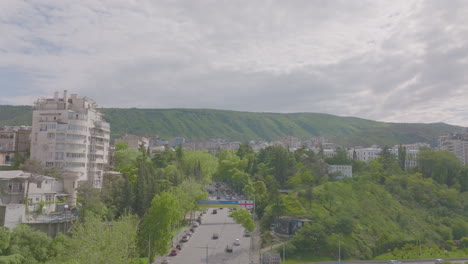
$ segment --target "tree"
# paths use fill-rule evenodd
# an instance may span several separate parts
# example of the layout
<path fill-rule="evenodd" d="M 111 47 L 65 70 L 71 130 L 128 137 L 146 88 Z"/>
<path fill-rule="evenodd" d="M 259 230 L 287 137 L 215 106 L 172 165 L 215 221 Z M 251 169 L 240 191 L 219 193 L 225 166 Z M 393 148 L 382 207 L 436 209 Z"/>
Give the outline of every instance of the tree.
<path fill-rule="evenodd" d="M 27 160 L 25 163 L 20 166 L 21 170 L 22 170 L 29 173 L 31 175 L 27 178 L 26 189 L 25 198 L 24 203 L 26 208 L 26 212 L 29 212 L 29 195 L 30 183 L 33 182 L 41 181 L 42 179 L 42 174 L 44 170 L 44 168 L 40 162 L 36 160 Z"/>
<path fill-rule="evenodd" d="M 175 196 L 168 192 L 163 192 L 160 194 L 155 196 L 148 211 L 144 216 L 140 234 L 141 241 L 151 241 L 151 253 L 152 255 L 156 254 L 161 255 L 167 254 L 170 248 L 173 235 L 173 230 L 177 223 L 181 218 L 179 202 Z"/>
<path fill-rule="evenodd" d="M 251 213 L 248 210 L 244 209 L 238 209 L 240 210 L 236 210 L 231 213 L 232 218 L 237 222 L 235 223 L 241 224 L 247 231 L 252 232 L 255 228 L 255 224 L 252 217 Z"/>
<path fill-rule="evenodd" d="M 33 230 L 28 225 L 20 224 L 12 231 L 10 245 L 8 252 L 9 255 L 17 254 L 24 257 L 24 263 L 32 264 L 46 261 L 48 258 L 48 248 L 52 241 L 52 239 L 42 232 Z"/>
<path fill-rule="evenodd" d="M 137 258 L 137 237 L 138 219 L 134 216 L 125 216 L 116 221 L 108 222 L 101 222 L 99 218 L 92 216 L 88 216 L 84 222 L 74 225 L 72 229 L 70 238 L 61 238 L 63 240 L 64 249 L 58 250 L 57 256 L 52 259 L 50 263 L 62 263 L 85 264 L 89 263 L 102 264 L 112 263 L 119 264 L 126 264 L 131 263 Z"/>
<path fill-rule="evenodd" d="M 243 142 L 239 147 L 239 148 L 236 153 L 238 157 L 242 159 L 246 156 L 250 154 L 254 154 L 254 152 L 252 148 L 248 142 Z"/>
<path fill-rule="evenodd" d="M 406 166 L 406 147 L 404 147 L 400 144 L 398 148 L 398 161 L 399 165 L 402 170 L 405 170 Z"/>

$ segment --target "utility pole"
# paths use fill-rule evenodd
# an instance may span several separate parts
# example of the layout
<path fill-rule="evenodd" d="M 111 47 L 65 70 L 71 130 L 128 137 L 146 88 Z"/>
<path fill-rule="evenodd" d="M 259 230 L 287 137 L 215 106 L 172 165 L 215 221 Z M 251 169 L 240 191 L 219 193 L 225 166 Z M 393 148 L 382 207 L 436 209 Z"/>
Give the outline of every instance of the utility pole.
<path fill-rule="evenodd" d="M 206 263 L 208 264 L 208 243 L 206 246 Z"/>

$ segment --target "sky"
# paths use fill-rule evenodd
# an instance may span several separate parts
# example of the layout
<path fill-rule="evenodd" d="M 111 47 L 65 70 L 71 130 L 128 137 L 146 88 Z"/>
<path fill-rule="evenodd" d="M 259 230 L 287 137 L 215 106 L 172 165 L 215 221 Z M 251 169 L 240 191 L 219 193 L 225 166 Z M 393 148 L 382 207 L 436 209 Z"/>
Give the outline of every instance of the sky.
<path fill-rule="evenodd" d="M 92 98 L 100 107 L 139 108 L 198 108 L 281 113 L 311 112 L 356 117 L 387 122 L 420 123 L 442 122 L 468 127 L 468 1 L 462 0 L 220 0 L 0 0 L 0 105 L 32 105 L 38 97 L 51 98 L 56 91 Z"/>

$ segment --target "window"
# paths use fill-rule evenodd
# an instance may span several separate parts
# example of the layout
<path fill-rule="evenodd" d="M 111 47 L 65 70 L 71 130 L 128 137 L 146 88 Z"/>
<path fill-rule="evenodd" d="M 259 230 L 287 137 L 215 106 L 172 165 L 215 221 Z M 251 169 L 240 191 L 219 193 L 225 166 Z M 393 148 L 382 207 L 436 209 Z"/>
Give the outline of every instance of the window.
<path fill-rule="evenodd" d="M 46 167 L 53 167 L 54 166 L 54 162 L 46 162 Z"/>
<path fill-rule="evenodd" d="M 56 152 L 55 155 L 55 159 L 58 160 L 63 160 L 64 154 L 63 152 Z"/>
<path fill-rule="evenodd" d="M 48 132 L 47 137 L 51 139 L 55 138 L 55 133 L 49 133 Z"/>
<path fill-rule="evenodd" d="M 48 124 L 47 127 L 47 129 L 56 129 L 56 124 Z"/>
<path fill-rule="evenodd" d="M 45 196 L 45 200 L 48 201 L 54 201 L 54 195 L 52 194 L 46 194 Z"/>
<path fill-rule="evenodd" d="M 40 188 L 38 189 L 42 188 L 42 181 L 40 181 L 35 184 L 37 184 L 37 188 Z"/>

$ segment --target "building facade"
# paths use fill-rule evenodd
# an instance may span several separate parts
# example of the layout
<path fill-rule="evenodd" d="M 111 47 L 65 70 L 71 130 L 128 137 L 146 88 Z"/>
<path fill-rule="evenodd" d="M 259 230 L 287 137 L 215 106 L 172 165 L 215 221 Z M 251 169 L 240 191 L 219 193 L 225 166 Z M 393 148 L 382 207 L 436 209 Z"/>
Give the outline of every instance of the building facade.
<path fill-rule="evenodd" d="M 467 165 L 468 163 L 468 129 L 463 133 L 447 134 L 439 137 L 439 149 L 451 152 L 459 159 L 462 164 Z"/>
<path fill-rule="evenodd" d="M 331 174 L 335 173 L 339 173 L 341 177 L 338 178 L 350 177 L 351 179 L 352 175 L 352 165 L 329 165 L 329 173 Z"/>
<path fill-rule="evenodd" d="M 5 126 L 0 128 L 0 166 L 5 165 L 10 165 L 13 161 L 14 155 L 17 154 L 21 155 L 26 158 L 28 152 L 29 152 L 31 141 L 31 126 Z"/>
<path fill-rule="evenodd" d="M 73 94 L 69 97 L 66 90 L 60 98 L 57 91 L 53 98 L 41 98 L 36 101 L 33 111 L 31 142 L 31 159 L 38 160 L 46 167 L 53 167 L 62 171 L 64 183 L 64 190 L 71 195 L 70 204 L 76 204 L 76 188 L 83 183 L 89 183 L 96 188 L 101 188 L 103 173 L 108 163 L 110 128 L 109 124 L 105 122 L 102 115 L 97 109 L 96 103 L 91 99 Z"/>

